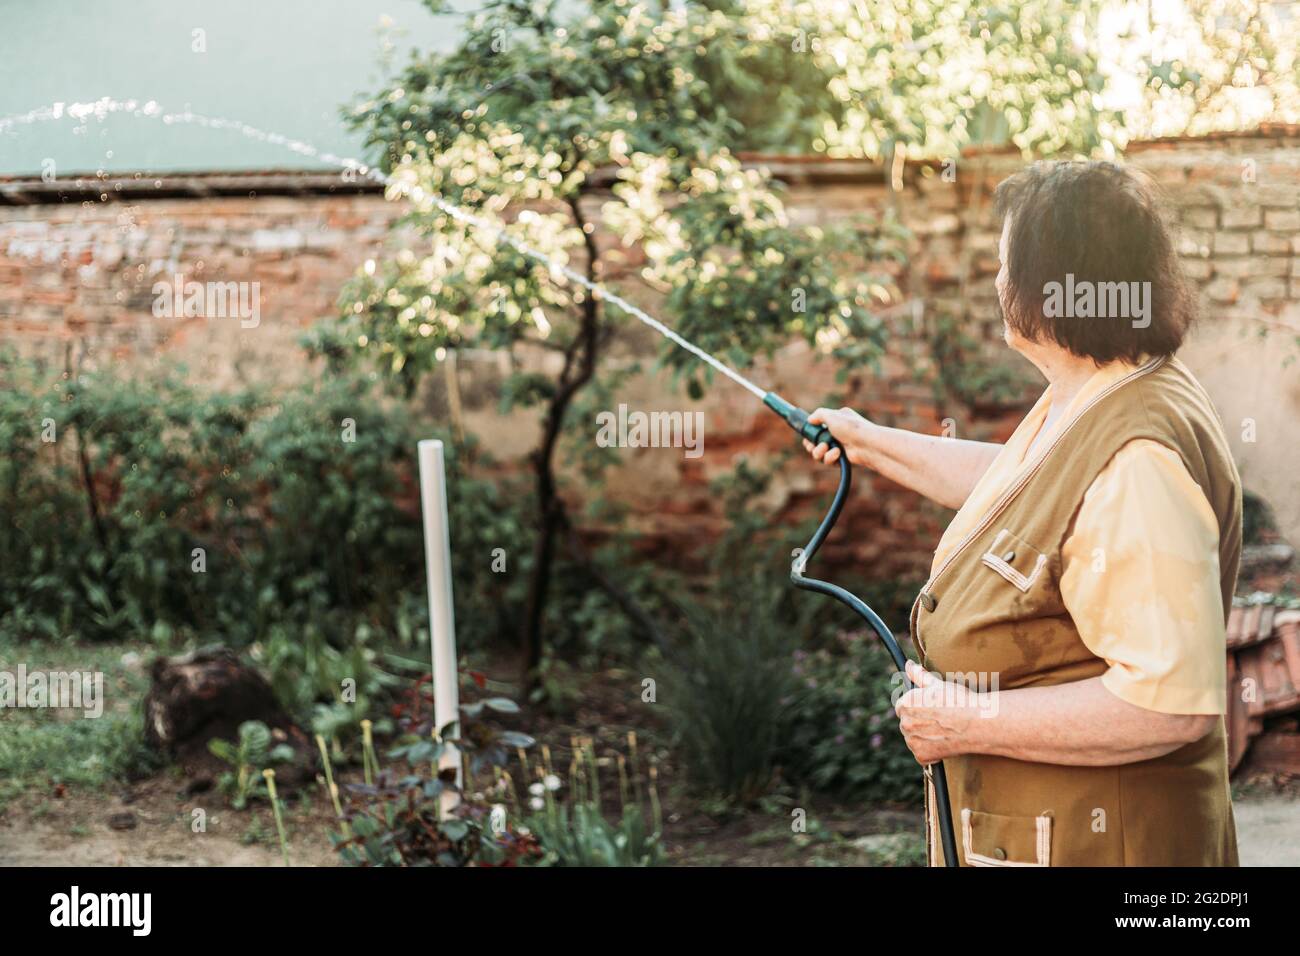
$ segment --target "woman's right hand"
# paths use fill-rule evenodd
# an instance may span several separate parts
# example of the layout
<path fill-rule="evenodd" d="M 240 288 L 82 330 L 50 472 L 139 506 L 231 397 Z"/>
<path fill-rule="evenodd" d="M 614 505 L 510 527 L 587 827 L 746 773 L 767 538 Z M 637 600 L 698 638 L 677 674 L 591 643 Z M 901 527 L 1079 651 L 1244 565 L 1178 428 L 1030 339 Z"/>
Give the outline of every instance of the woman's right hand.
<path fill-rule="evenodd" d="M 847 453 L 850 463 L 859 466 L 867 464 L 869 460 L 868 440 L 874 424 L 847 406 L 839 409 L 818 408 L 808 418 L 809 423 L 824 425 Z M 815 460 L 829 464 L 838 463 L 841 449 L 830 447 L 825 442 L 815 446 L 805 438 L 803 446 Z"/>

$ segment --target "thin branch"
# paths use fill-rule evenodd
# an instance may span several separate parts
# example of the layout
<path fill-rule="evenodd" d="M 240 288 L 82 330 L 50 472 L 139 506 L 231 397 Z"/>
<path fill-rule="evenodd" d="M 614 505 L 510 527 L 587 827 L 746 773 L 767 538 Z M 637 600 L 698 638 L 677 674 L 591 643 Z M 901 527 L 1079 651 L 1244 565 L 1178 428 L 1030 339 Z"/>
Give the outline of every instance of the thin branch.
<path fill-rule="evenodd" d="M 631 594 L 622 588 L 602 570 L 584 545 L 565 514 L 563 526 L 566 538 L 566 543 L 571 559 L 582 566 L 596 584 L 637 627 L 648 641 L 667 653 L 671 649 L 660 627 Z"/>

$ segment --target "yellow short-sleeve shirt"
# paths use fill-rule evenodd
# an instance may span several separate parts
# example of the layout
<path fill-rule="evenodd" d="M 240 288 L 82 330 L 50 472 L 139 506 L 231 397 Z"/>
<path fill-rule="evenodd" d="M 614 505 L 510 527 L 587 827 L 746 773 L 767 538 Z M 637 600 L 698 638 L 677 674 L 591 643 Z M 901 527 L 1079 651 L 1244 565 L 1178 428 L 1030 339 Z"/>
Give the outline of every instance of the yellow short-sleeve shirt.
<path fill-rule="evenodd" d="M 1084 644 L 1109 665 L 1101 681 L 1112 694 L 1137 706 L 1169 714 L 1220 714 L 1225 710 L 1225 636 L 1218 557 L 1219 530 L 1210 504 L 1175 451 L 1150 440 L 1133 440 L 1120 449 L 1088 488 L 1062 549 L 1061 595 Z M 1036 444 L 1051 402 L 1050 386 L 1011 436 L 945 532 L 935 555 L 934 570 L 987 512 L 1012 481 L 1050 447 L 1051 441 L 1097 394 L 1137 366 L 1118 361 L 1100 368 Z"/>

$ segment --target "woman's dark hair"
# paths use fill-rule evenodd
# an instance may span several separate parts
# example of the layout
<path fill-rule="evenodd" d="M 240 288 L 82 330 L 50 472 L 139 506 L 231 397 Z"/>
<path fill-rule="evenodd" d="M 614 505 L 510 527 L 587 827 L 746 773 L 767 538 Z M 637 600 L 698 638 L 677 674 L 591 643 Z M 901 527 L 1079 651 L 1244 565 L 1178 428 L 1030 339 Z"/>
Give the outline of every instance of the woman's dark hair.
<path fill-rule="evenodd" d="M 1004 303 L 1008 326 L 1033 342 L 1045 337 L 1073 353 L 1101 364 L 1121 358 L 1136 362 L 1142 355 L 1167 356 L 1177 351 L 1195 318 L 1195 300 L 1189 291 L 1169 232 L 1156 207 L 1154 191 L 1146 177 L 1110 162 L 1038 162 L 1003 181 L 995 191 L 995 213 L 1010 220 L 1006 266 L 1009 280 Z"/>

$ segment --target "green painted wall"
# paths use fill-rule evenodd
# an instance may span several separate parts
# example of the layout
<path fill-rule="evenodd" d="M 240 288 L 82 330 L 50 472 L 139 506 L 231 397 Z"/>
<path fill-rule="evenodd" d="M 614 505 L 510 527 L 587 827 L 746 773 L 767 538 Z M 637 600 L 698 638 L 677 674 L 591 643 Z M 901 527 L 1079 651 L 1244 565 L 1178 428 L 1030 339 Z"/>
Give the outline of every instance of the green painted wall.
<path fill-rule="evenodd" d="M 343 156 L 359 156 L 360 139 L 341 125 L 339 109 L 360 94 L 378 89 L 381 78 L 380 18 L 391 18 L 396 62 L 404 62 L 410 49 L 448 49 L 455 41 L 461 17 L 435 17 L 414 0 L 0 0 L 0 116 L 19 114 L 57 102 L 86 102 L 101 98 L 155 100 L 163 109 L 226 117 L 299 139 Z M 23 126 L 0 132 L 0 174 L 39 174 L 50 159 L 58 176 L 75 172 L 309 168 L 315 164 L 283 148 L 255 142 L 234 132 L 164 125 L 156 120 L 118 116 L 88 121 L 82 131 L 69 119 Z M 206 53 L 193 51 L 195 29 L 205 30 Z"/>

